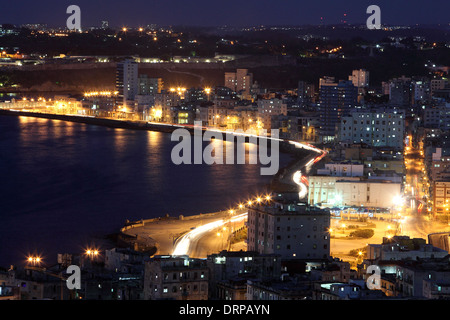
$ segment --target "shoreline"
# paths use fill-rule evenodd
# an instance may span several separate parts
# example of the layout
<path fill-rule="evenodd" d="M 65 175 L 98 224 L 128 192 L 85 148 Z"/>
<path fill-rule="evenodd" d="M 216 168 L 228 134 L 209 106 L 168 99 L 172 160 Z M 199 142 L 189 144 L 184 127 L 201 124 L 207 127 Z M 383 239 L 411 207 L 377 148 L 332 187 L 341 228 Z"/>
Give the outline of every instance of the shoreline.
<path fill-rule="evenodd" d="M 0 115 L 11 116 L 23 116 L 88 124 L 89 125 L 96 125 L 113 128 L 119 128 L 133 130 L 155 131 L 159 132 L 170 133 L 181 127 L 169 125 L 148 123 L 144 121 L 139 122 L 135 121 L 68 115 L 51 114 L 43 113 L 20 111 L 0 110 Z M 126 230 L 131 230 L 137 227 L 148 225 L 154 223 L 159 224 L 163 222 L 169 223 L 179 221 L 184 221 L 195 220 L 221 216 L 225 211 L 210 213 L 202 213 L 186 216 L 173 217 L 167 216 L 128 222 L 114 234 L 116 235 L 116 245 L 124 245 L 133 248 L 140 248 L 146 251 L 160 252 L 160 243 L 150 235 L 146 237 L 136 235 L 132 235 Z M 299 148 L 296 147 L 285 140 L 281 140 L 279 144 L 281 152 L 292 155 L 292 160 L 284 167 L 280 168 L 276 174 L 272 177 L 271 182 L 266 186 L 270 191 L 279 193 L 288 192 L 297 192 L 297 187 L 281 181 L 285 175 L 301 161 L 313 151 Z M 173 238 L 174 241 L 183 234 L 189 231 L 189 228 Z M 187 127 L 186 129 L 193 133 L 193 128 Z"/>
<path fill-rule="evenodd" d="M 66 115 L 58 114 L 43 113 L 24 111 L 15 111 L 4 109 L 0 109 L 0 115 L 20 117 L 20 116 L 56 120 L 95 125 L 112 128 L 117 128 L 133 130 L 153 131 L 167 133 L 172 133 L 175 129 L 183 128 L 187 130 L 192 134 L 195 132 L 193 127 L 178 125 L 150 123 L 143 120 L 122 120 L 112 119 L 90 116 Z M 274 180 L 278 176 L 280 176 L 284 170 L 295 165 L 300 159 L 298 158 L 306 156 L 313 151 L 296 147 L 287 140 L 281 139 L 279 141 L 280 152 L 292 155 L 294 158 L 286 167 L 280 168 L 274 176 Z M 209 128 L 203 127 L 201 131 L 206 132 Z M 227 132 L 221 132 L 224 136 Z M 249 137 L 245 137 L 246 143 Z M 259 137 L 260 139 L 265 137 Z"/>
<path fill-rule="evenodd" d="M 11 116 L 20 116 L 40 118 L 53 120 L 57 120 L 95 125 L 103 126 L 107 127 L 128 129 L 153 131 L 166 132 L 170 133 L 176 128 L 165 125 L 149 124 L 145 121 L 139 122 L 132 121 L 93 117 L 72 115 L 65 115 L 45 113 L 29 112 L 22 111 L 0 110 L 0 115 Z"/>

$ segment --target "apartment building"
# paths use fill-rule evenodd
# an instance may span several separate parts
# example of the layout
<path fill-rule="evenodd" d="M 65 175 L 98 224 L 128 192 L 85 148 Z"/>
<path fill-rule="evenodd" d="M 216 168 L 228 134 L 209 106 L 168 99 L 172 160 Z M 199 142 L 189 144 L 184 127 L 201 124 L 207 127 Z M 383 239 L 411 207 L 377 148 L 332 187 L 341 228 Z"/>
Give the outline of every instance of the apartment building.
<path fill-rule="evenodd" d="M 145 262 L 144 281 L 144 299 L 149 300 L 204 300 L 208 299 L 208 270 L 205 259 L 193 259 L 186 256 L 157 256 Z"/>
<path fill-rule="evenodd" d="M 265 205 L 256 205 L 249 208 L 248 219 L 247 223 L 248 227 L 248 250 L 252 251 L 256 251 L 262 254 L 279 254 L 282 258 L 309 259 L 328 259 L 330 255 L 330 236 L 328 231 L 330 224 L 330 214 L 328 210 L 324 210 L 304 204 L 289 201 L 275 202 Z"/>

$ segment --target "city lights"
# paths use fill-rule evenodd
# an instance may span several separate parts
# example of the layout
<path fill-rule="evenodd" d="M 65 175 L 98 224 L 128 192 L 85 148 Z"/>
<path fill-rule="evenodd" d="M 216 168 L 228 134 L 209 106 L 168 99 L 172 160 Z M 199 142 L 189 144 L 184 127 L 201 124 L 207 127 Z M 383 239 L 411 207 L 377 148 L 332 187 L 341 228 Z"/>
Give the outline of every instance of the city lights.
<path fill-rule="evenodd" d="M 180 301 L 184 307 L 165 308 L 167 314 L 220 317 L 220 311 L 239 312 L 282 300 L 376 300 L 447 300 L 450 296 L 450 44 L 446 10 L 389 1 L 379 7 L 360 5 L 318 6 L 320 10 L 306 3 L 274 4 L 272 10 L 265 5 L 244 7 L 231 3 L 209 3 L 207 12 L 198 4 L 164 6 L 141 2 L 113 16 L 82 6 L 83 15 L 67 19 L 66 25 L 56 25 L 65 15 L 49 8 L 48 22 L 23 24 L 28 18 L 15 19 L 21 3 L 7 2 L 10 20 L 0 25 L 0 143 L 4 202 L 2 272 L 0 283 L 0 300 L 113 300 Z M 251 306 L 235 303 L 223 309 L 185 302 L 208 301 L 250 300 Z M 378 7 L 377 31 L 363 22 L 372 7 Z M 228 22 L 242 22 L 247 26 L 227 25 L 210 12 L 225 14 Z M 279 15 L 280 8 L 303 14 Z M 284 317 L 273 307 L 271 317 Z M 326 308 L 334 317 L 339 313 L 333 308 Z M 42 6 L 35 6 L 36 14 L 42 14 Z M 111 8 L 125 7 L 110 2 Z M 182 23 L 193 20 L 198 26 Z M 313 316 L 326 317 L 316 310 Z"/>
<path fill-rule="evenodd" d="M 36 256 L 32 255 L 34 256 L 28 256 L 27 259 L 27 263 L 32 266 L 37 266 L 41 264 L 42 262 L 42 258 L 40 256 Z"/>
<path fill-rule="evenodd" d="M 89 248 L 87 249 L 86 249 L 84 253 L 88 258 L 93 260 L 97 258 L 98 256 L 99 258 L 100 253 L 98 249 L 93 248 Z"/>

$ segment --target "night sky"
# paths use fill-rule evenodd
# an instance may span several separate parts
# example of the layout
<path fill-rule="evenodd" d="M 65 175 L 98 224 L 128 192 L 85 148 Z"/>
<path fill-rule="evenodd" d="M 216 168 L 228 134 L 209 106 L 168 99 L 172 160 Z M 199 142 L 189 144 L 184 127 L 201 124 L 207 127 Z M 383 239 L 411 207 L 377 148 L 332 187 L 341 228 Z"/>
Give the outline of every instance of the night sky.
<path fill-rule="evenodd" d="M 375 4 L 381 7 L 381 23 L 389 25 L 440 24 L 449 24 L 450 0 L 433 0 L 429 1 L 419 0 L 347 0 L 335 1 L 313 0 L 306 1 L 300 0 L 230 0 L 226 1 L 210 0 L 127 0 L 100 0 L 77 0 L 71 1 L 49 0 L 24 0 L 20 1 L 2 1 L 0 8 L 0 23 L 10 23 L 18 25 L 26 23 L 45 23 L 51 26 L 65 26 L 67 17 L 66 8 L 73 3 L 81 7 L 82 27 L 95 26 L 100 26 L 102 20 L 107 20 L 111 26 L 117 27 L 124 26 L 136 27 L 149 24 L 167 25 L 214 26 L 224 25 L 233 26 L 268 25 L 290 25 L 319 24 L 322 16 L 325 24 L 332 24 L 339 23 L 346 12 L 348 23 L 365 23 L 368 16 L 366 9 L 370 4 Z"/>

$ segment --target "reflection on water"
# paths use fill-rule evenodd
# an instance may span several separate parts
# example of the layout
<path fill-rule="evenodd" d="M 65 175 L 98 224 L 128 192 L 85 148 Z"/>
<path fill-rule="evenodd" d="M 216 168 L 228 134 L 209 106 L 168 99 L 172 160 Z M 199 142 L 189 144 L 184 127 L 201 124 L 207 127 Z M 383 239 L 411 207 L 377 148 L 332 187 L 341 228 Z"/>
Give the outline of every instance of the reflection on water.
<path fill-rule="evenodd" d="M 264 192 L 266 184 L 270 182 L 270 177 L 260 175 L 259 165 L 248 165 L 248 154 L 244 165 L 174 165 L 171 159 L 171 150 L 175 144 L 167 133 L 115 129 L 76 123 L 27 117 L 0 116 L 0 172 L 2 179 L 0 186 L 0 251 L 0 266 L 19 263 L 27 253 L 37 251 L 52 259 L 56 259 L 56 253 L 77 252 L 96 236 L 101 236 L 118 230 L 126 220 L 139 220 L 169 214 L 173 216 L 212 212 L 229 208 L 259 192 Z M 247 152 L 253 147 L 246 145 Z"/>

